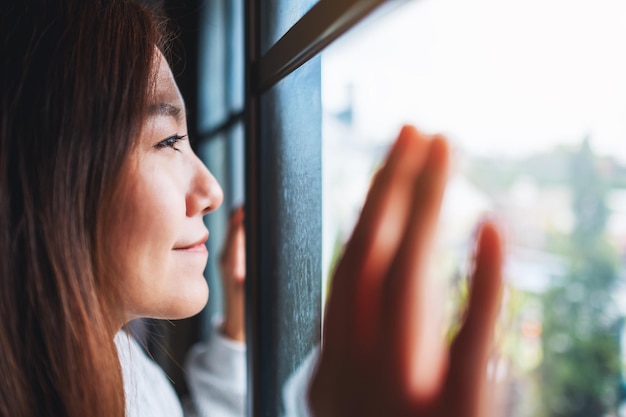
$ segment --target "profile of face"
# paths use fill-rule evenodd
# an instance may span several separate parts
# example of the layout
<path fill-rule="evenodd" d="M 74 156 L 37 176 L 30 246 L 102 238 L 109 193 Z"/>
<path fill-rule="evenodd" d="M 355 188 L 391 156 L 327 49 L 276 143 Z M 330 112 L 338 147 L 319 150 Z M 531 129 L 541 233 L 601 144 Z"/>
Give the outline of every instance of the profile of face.
<path fill-rule="evenodd" d="M 224 197 L 219 184 L 192 150 L 188 138 L 184 103 L 166 60 L 159 52 L 156 59 L 157 73 L 155 90 L 139 138 L 128 159 L 116 201 L 112 205 L 114 213 L 110 234 L 109 252 L 113 279 L 119 279 L 120 296 L 113 306 L 122 322 L 141 317 L 176 319 L 190 316 L 201 310 L 207 302 L 208 287 L 203 275 L 208 256 L 205 243 L 210 235 L 203 221 L 203 216 L 219 207 Z"/>

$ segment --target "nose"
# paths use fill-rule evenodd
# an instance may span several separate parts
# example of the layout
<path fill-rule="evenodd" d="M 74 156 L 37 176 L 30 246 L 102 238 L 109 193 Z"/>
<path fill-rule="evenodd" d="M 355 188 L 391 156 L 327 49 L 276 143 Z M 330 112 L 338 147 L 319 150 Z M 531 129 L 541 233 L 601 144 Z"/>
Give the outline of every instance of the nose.
<path fill-rule="evenodd" d="M 201 160 L 195 155 L 193 155 L 193 168 L 190 187 L 186 199 L 187 216 L 192 217 L 198 214 L 204 215 L 217 209 L 223 203 L 223 192 L 221 187 L 215 178 Z"/>

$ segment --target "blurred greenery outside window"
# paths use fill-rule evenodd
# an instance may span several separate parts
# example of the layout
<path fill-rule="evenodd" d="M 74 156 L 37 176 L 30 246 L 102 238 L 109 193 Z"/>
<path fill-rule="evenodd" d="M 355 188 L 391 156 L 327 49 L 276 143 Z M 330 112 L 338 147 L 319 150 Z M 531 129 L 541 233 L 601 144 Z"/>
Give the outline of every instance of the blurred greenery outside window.
<path fill-rule="evenodd" d="M 433 274 L 445 278 L 450 304 L 449 318 L 459 314 L 471 252 L 471 237 L 477 222 L 486 217 L 496 218 L 505 229 L 507 246 L 506 287 L 497 338 L 498 351 L 490 370 L 502 399 L 500 416 L 624 416 L 626 341 L 624 325 L 626 302 L 626 2 L 603 0 L 530 0 L 526 2 L 493 0 L 425 0 L 402 3 L 356 27 L 322 53 L 323 161 L 323 278 L 325 285 L 333 265 L 356 220 L 371 177 L 403 123 L 411 123 L 428 133 L 444 133 L 453 145 L 454 159 L 442 210 Z"/>

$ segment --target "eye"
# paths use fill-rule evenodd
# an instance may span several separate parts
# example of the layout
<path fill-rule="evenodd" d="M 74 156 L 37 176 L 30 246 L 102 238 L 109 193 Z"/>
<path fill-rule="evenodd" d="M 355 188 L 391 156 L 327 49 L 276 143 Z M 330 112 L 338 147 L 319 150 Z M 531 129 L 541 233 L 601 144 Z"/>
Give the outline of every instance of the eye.
<path fill-rule="evenodd" d="M 180 149 L 175 146 L 181 141 L 187 137 L 187 135 L 173 135 L 161 141 L 154 145 L 154 147 L 158 149 L 167 148 L 171 148 L 175 150 L 180 152 Z"/>

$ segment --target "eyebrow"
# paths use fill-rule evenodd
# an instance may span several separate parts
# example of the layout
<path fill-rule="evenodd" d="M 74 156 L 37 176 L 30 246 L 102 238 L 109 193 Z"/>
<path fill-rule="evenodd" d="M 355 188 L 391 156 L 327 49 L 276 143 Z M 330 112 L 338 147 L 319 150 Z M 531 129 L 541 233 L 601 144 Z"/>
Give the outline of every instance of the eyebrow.
<path fill-rule="evenodd" d="M 182 112 L 182 108 L 177 106 L 170 103 L 163 102 L 154 103 L 148 106 L 148 116 L 162 116 L 171 117 L 180 122 Z"/>

